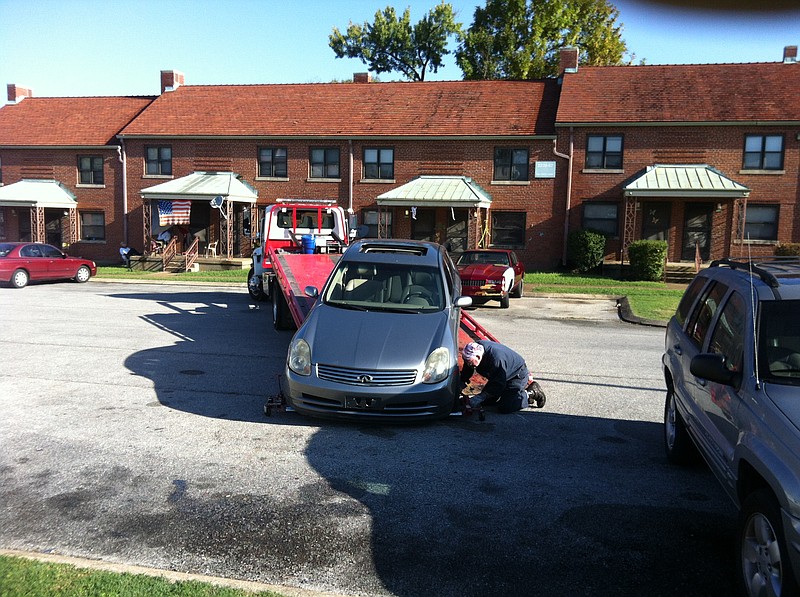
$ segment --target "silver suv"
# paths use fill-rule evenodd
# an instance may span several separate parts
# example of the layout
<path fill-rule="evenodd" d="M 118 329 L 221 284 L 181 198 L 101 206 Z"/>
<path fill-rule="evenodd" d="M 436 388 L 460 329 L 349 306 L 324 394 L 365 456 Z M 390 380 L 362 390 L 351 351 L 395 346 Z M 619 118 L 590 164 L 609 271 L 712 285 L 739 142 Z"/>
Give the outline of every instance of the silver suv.
<path fill-rule="evenodd" d="M 667 328 L 663 366 L 667 391 L 664 418 L 666 456 L 670 463 L 687 464 L 699 452 L 740 510 L 737 537 L 737 560 L 740 568 L 739 581 L 746 595 L 799 595 L 800 588 L 800 258 L 771 258 L 756 261 L 728 259 L 712 263 L 710 267 L 697 275 L 687 289 Z"/>

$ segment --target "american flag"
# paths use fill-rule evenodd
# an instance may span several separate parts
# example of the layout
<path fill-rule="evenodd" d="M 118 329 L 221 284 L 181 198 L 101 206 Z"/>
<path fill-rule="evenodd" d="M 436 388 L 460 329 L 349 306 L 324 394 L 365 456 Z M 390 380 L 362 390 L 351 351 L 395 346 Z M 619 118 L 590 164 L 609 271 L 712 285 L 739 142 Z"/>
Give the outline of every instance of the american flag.
<path fill-rule="evenodd" d="M 159 226 L 181 225 L 190 223 L 191 200 L 158 200 Z"/>

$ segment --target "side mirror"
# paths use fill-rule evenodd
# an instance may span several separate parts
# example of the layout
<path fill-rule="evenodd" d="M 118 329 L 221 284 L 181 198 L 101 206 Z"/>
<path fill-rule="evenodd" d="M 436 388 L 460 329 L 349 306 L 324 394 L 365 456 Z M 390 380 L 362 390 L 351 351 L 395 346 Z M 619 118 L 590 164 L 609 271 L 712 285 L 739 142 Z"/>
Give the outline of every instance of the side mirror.
<path fill-rule="evenodd" d="M 472 298 L 467 296 L 459 296 L 455 301 L 455 307 L 468 307 L 472 305 Z"/>
<path fill-rule="evenodd" d="M 715 353 L 704 353 L 694 356 L 690 363 L 690 371 L 694 376 L 717 383 L 730 386 L 738 386 L 740 381 L 740 373 L 735 371 L 730 371 L 725 365 L 725 356 Z"/>
<path fill-rule="evenodd" d="M 306 286 L 304 290 L 305 295 L 312 298 L 317 298 L 319 294 L 319 290 L 314 286 Z"/>

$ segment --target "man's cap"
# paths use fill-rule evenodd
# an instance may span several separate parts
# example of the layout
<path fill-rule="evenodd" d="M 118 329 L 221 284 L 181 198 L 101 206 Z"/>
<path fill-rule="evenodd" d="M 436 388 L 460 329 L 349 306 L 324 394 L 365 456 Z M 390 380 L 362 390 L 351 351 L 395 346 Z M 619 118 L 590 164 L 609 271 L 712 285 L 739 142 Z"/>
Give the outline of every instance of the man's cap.
<path fill-rule="evenodd" d="M 470 342 L 464 346 L 462 353 L 463 358 L 466 360 L 470 360 L 476 357 L 481 358 L 484 352 L 484 347 L 480 344 L 474 342 Z"/>

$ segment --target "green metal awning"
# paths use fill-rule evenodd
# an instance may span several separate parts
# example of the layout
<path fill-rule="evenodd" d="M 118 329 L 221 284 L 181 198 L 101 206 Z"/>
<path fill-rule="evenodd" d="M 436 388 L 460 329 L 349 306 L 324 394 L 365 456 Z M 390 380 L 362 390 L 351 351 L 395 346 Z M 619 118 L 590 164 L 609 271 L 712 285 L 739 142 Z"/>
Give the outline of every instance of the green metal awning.
<path fill-rule="evenodd" d="M 195 172 L 189 175 L 147 188 L 141 190 L 143 199 L 160 199 L 165 200 L 184 199 L 209 201 L 218 196 L 236 202 L 255 203 L 257 199 L 257 192 L 253 187 L 239 179 L 235 173 L 229 172 Z"/>
<path fill-rule="evenodd" d="M 377 200 L 378 206 L 425 207 L 465 207 L 490 208 L 492 199 L 490 195 L 469 177 L 459 176 L 420 176 L 399 187 L 378 196 Z"/>
<path fill-rule="evenodd" d="M 706 164 L 688 165 L 656 165 L 648 166 L 644 172 L 624 186 L 624 195 L 631 197 L 693 197 L 728 198 L 749 197 L 750 189 L 725 176 L 721 172 Z"/>
<path fill-rule="evenodd" d="M 73 209 L 77 207 L 76 196 L 61 183 L 55 180 L 25 179 L 21 181 L 0 187 L 0 206 L 9 207 L 35 207 L 65 209 Z"/>

